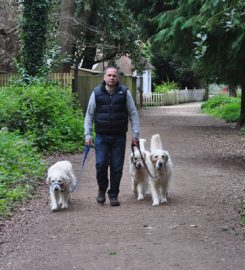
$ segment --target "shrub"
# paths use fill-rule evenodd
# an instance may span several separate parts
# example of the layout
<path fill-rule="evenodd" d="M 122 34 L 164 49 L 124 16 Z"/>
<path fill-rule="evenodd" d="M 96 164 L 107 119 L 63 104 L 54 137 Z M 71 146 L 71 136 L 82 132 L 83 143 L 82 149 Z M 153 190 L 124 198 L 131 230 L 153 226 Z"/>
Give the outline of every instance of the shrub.
<path fill-rule="evenodd" d="M 227 122 L 237 122 L 239 120 L 240 114 L 240 103 L 232 103 L 228 104 L 225 104 L 221 107 L 219 107 L 215 114 L 220 118 L 225 120 Z"/>
<path fill-rule="evenodd" d="M 7 217 L 17 204 L 24 201 L 29 198 L 39 183 L 43 178 L 46 167 L 41 156 L 33 146 L 31 142 L 14 132 L 10 133 L 2 130 L 0 133 L 0 216 Z"/>
<path fill-rule="evenodd" d="M 218 109 L 216 108 L 219 107 L 225 104 L 230 103 L 233 101 L 232 98 L 226 95 L 218 95 L 211 98 L 207 101 L 202 104 L 201 107 L 204 111 L 205 112 L 210 112 L 214 109 Z"/>
<path fill-rule="evenodd" d="M 228 122 L 235 122 L 239 120 L 240 114 L 240 105 L 241 101 L 240 98 L 228 97 L 230 96 L 224 95 L 219 95 L 214 97 L 203 103 L 201 107 L 203 111 L 204 112 L 217 117 L 223 119 Z"/>
<path fill-rule="evenodd" d="M 12 86 L 4 88 L 0 91 L 0 99 L 3 101 L 0 105 L 0 128 L 7 127 L 9 131 L 14 131 L 18 130 L 21 134 L 25 134 L 29 138 L 33 140 L 35 146 L 37 146 L 39 150 L 51 152 L 51 151 L 70 152 L 78 151 L 83 149 L 84 133 L 83 128 L 84 118 L 82 113 L 77 104 L 74 103 L 74 98 L 68 89 L 61 89 L 58 85 L 43 83 L 27 86 Z"/>
<path fill-rule="evenodd" d="M 177 83 L 173 82 L 165 82 L 161 84 L 156 86 L 154 89 L 154 92 L 161 93 L 167 92 L 171 90 L 175 90 L 179 88 L 178 87 Z"/>

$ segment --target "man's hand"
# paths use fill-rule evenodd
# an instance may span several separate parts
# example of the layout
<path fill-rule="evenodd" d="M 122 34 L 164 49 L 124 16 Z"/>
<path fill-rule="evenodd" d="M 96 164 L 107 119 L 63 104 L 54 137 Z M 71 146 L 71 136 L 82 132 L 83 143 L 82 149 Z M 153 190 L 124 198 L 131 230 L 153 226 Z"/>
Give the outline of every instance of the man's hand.
<path fill-rule="evenodd" d="M 134 138 L 133 136 L 132 141 L 132 145 L 135 146 L 139 146 L 139 139 L 138 138 Z"/>
<path fill-rule="evenodd" d="M 85 145 L 92 146 L 92 139 L 90 138 L 91 139 L 86 139 L 85 141 Z"/>

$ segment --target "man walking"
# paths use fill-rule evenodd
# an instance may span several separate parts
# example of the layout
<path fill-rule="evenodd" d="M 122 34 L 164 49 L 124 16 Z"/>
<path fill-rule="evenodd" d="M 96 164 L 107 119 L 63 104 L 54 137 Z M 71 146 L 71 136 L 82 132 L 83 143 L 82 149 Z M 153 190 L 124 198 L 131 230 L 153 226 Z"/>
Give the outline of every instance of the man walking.
<path fill-rule="evenodd" d="M 140 129 L 138 113 L 129 89 L 119 82 L 117 67 L 108 67 L 104 74 L 104 80 L 101 85 L 98 85 L 91 94 L 85 118 L 84 129 L 85 127 L 85 145 L 92 145 L 92 126 L 94 121 L 96 135 L 95 142 L 96 164 L 96 175 L 98 187 L 97 203 L 104 204 L 106 200 L 106 193 L 107 191 L 110 202 L 110 206 L 121 206 L 118 198 L 120 183 L 122 176 L 124 162 L 126 143 L 126 133 L 128 130 L 128 118 L 131 122 L 132 134 L 133 134 L 132 143 L 136 145 L 139 143 L 139 137 Z M 108 173 L 108 167 L 110 168 Z"/>

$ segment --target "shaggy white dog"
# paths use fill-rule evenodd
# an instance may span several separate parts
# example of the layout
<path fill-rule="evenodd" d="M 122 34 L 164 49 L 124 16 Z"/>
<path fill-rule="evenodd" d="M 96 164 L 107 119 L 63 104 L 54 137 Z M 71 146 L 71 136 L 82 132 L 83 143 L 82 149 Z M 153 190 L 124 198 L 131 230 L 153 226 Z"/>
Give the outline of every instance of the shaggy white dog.
<path fill-rule="evenodd" d="M 160 135 L 158 134 L 154 134 L 151 139 L 151 153 L 150 157 L 152 162 L 153 168 L 152 174 L 155 177 L 151 178 L 150 177 L 149 185 L 153 203 L 152 205 L 155 206 L 159 205 L 161 203 L 167 203 L 168 189 L 169 184 L 173 171 L 173 165 L 169 152 L 164 150 L 163 149 Z"/>
<path fill-rule="evenodd" d="M 60 208 L 64 209 L 68 208 L 68 204 L 70 196 L 70 191 L 74 186 L 76 182 L 76 179 L 73 172 L 72 164 L 68 161 L 64 160 L 66 161 L 59 161 L 57 162 L 48 169 L 48 173 L 46 181 L 49 186 L 51 205 L 51 210 L 54 211 Z"/>
<path fill-rule="evenodd" d="M 129 171 L 132 183 L 132 190 L 137 196 L 137 200 L 143 200 L 148 187 L 149 176 L 145 167 L 139 151 L 135 146 L 134 148 L 134 154 L 132 153 L 130 154 L 129 161 Z M 149 166 L 150 158 L 150 152 L 145 150 L 145 144 L 146 140 L 145 139 L 141 139 L 139 140 L 140 146 L 140 150 L 147 166 Z"/>

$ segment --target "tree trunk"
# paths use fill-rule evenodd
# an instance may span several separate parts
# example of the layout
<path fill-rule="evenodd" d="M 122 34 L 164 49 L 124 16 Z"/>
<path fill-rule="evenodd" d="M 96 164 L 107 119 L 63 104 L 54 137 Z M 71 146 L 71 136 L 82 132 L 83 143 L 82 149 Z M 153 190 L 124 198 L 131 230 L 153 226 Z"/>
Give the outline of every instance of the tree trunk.
<path fill-rule="evenodd" d="M 83 68 L 92 69 L 93 66 L 95 62 L 96 52 L 97 48 L 96 35 L 98 35 L 94 32 L 93 28 L 95 28 L 96 24 L 96 19 L 95 21 L 97 9 L 96 2 L 97 1 L 92 0 L 90 3 L 91 6 L 90 13 L 89 13 L 87 18 L 87 22 L 90 27 L 86 29 L 85 38 L 85 49 L 83 53 L 83 59 L 82 66 Z"/>
<path fill-rule="evenodd" d="M 82 59 L 84 64 L 83 65 L 87 68 L 91 68 L 94 62 L 96 51 L 96 42 L 94 42 L 94 34 L 90 28 L 91 25 L 95 25 L 96 11 L 96 0 L 90 0 L 89 3 L 90 9 L 86 10 L 80 14 L 79 19 L 75 15 L 75 0 L 61 0 L 61 11 L 59 27 L 60 42 L 61 48 L 61 55 L 67 58 L 68 55 L 69 60 L 65 64 L 64 62 L 59 70 L 62 72 L 69 72 L 70 68 L 77 59 Z M 81 56 L 79 52 L 82 49 L 77 47 L 77 45 L 81 40 L 82 33 L 85 33 L 85 37 L 84 44 L 78 46 L 85 46 L 85 51 Z M 86 55 L 86 59 L 83 59 L 84 55 Z M 76 57 L 74 56 L 76 52 Z"/>
<path fill-rule="evenodd" d="M 14 72 L 15 68 L 13 64 L 15 58 L 19 58 L 20 52 L 20 47 L 18 31 L 19 28 L 17 20 L 18 16 L 21 13 L 15 0 L 10 0 L 8 1 L 0 1 L 0 73 Z"/>
<path fill-rule="evenodd" d="M 241 86 L 241 105 L 240 118 L 238 123 L 238 127 L 240 128 L 245 127 L 245 84 L 244 82 Z"/>
<path fill-rule="evenodd" d="M 75 62 L 74 67 L 74 79 L 73 83 L 72 92 L 77 94 L 78 92 L 78 64 L 79 63 Z"/>
<path fill-rule="evenodd" d="M 207 101 L 209 98 L 209 86 L 206 80 L 203 82 L 203 83 L 205 91 L 204 97 L 204 101 Z"/>
<path fill-rule="evenodd" d="M 92 69 L 92 68 L 95 63 L 94 58 L 95 60 L 96 52 L 96 43 L 93 47 L 89 46 L 86 47 L 84 51 L 84 56 L 82 64 L 82 68 L 91 69 Z"/>
<path fill-rule="evenodd" d="M 61 53 L 62 57 L 66 58 L 70 59 L 69 60 L 65 62 L 60 66 L 59 71 L 64 72 L 69 72 L 73 62 L 74 49 L 74 45 L 76 41 L 74 25 L 75 7 L 75 0 L 62 0 L 61 3 L 61 10 L 58 33 L 59 31 L 59 43 L 61 47 Z"/>

